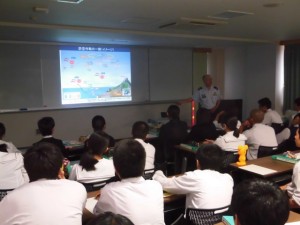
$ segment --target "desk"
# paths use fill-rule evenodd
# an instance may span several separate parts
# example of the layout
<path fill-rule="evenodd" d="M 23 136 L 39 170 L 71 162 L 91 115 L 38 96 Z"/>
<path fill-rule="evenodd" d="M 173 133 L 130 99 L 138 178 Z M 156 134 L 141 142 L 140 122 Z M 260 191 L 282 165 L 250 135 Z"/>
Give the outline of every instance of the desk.
<path fill-rule="evenodd" d="M 286 181 L 285 183 L 290 182 L 287 180 L 291 179 L 291 177 L 293 170 L 294 164 L 277 160 L 272 159 L 271 156 L 267 156 L 269 157 L 265 157 L 247 161 L 247 165 L 254 165 L 263 167 L 268 169 L 275 170 L 275 172 L 263 175 L 258 173 L 247 171 L 242 169 L 235 163 L 230 164 L 230 166 L 234 169 L 233 173 L 237 173 L 237 175 L 241 175 L 248 178 L 255 177 L 264 178 L 269 179 L 279 184 L 279 185 L 283 184 L 282 182 Z"/>
<path fill-rule="evenodd" d="M 63 141 L 64 144 L 66 149 L 67 154 L 67 158 L 71 161 L 79 160 L 81 156 L 84 152 L 84 144 L 83 142 L 75 141 Z"/>
<path fill-rule="evenodd" d="M 289 216 L 287 222 L 288 223 L 300 221 L 300 214 L 296 213 L 292 211 L 290 211 Z M 216 224 L 214 225 L 223 225 L 226 223 L 220 222 Z"/>

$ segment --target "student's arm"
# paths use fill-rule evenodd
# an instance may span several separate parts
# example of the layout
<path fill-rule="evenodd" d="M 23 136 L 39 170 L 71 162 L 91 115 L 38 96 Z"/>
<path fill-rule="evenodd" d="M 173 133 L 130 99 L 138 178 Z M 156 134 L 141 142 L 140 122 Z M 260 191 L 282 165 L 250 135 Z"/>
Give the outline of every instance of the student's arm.
<path fill-rule="evenodd" d="M 213 113 L 217 110 L 220 104 L 221 100 L 218 100 L 216 103 L 216 104 L 210 111 Z"/>
<path fill-rule="evenodd" d="M 164 175 L 162 171 L 155 171 L 157 172 L 153 175 L 152 179 L 158 181 L 162 186 L 165 191 L 176 194 L 186 194 L 195 191 L 200 187 L 198 187 L 196 179 L 194 179 L 186 173 L 183 175 L 176 177 L 168 178 Z"/>

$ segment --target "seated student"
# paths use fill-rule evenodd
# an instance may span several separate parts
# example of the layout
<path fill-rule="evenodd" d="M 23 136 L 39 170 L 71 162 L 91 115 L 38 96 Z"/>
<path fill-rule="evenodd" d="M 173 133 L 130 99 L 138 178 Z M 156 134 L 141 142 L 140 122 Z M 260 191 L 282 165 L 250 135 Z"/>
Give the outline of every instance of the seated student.
<path fill-rule="evenodd" d="M 65 148 L 64 144 L 63 144 L 62 140 L 54 138 L 52 135 L 53 135 L 54 128 L 55 126 L 55 122 L 53 118 L 51 117 L 42 117 L 38 122 L 38 126 L 39 130 L 43 137 L 38 143 L 43 142 L 51 143 L 57 146 L 61 151 L 65 158 L 66 156 L 67 158 L 68 153 Z"/>
<path fill-rule="evenodd" d="M 167 178 L 162 171 L 156 171 L 152 179 L 160 182 L 164 190 L 171 193 L 180 194 L 186 194 L 186 208 L 211 209 L 224 207 L 230 205 L 231 198 L 233 190 L 233 178 L 228 174 L 223 174 L 217 171 L 221 169 L 223 158 L 223 152 L 219 146 L 211 144 L 207 144 L 202 146 L 196 153 L 197 165 L 197 169 L 193 171 L 187 172 L 183 175 L 177 177 Z"/>
<path fill-rule="evenodd" d="M 72 168 L 69 178 L 71 180 L 76 180 L 83 183 L 88 183 L 105 180 L 115 176 L 115 171 L 112 160 L 103 158 L 102 156 L 108 149 L 108 139 L 100 134 L 96 133 L 91 134 L 87 142 L 87 152 L 83 154 L 80 160 L 79 164 L 75 164 Z"/>
<path fill-rule="evenodd" d="M 237 186 L 234 190 L 231 204 L 232 210 L 235 215 L 235 225 L 284 225 L 288 218 L 289 214 L 289 210 L 288 201 L 286 196 L 279 188 L 269 181 L 261 179 L 256 179 L 252 180 L 246 180 L 239 184 Z"/>
<path fill-rule="evenodd" d="M 4 135 L 5 137 L 6 129 L 4 124 L 0 122 L 0 145 L 3 144 L 5 144 L 7 147 L 7 152 L 12 153 L 21 153 L 15 146 L 15 145 L 10 142 L 7 142 L 3 140 Z"/>
<path fill-rule="evenodd" d="M 296 163 L 293 169 L 293 174 L 291 183 L 288 184 L 282 188 L 284 190 L 285 188 L 287 192 L 290 199 L 289 200 L 289 204 L 291 208 L 300 208 L 300 162 Z M 295 135 L 295 142 L 296 146 L 300 147 L 300 130 L 298 129 Z"/>
<path fill-rule="evenodd" d="M 277 147 L 277 143 L 276 136 L 274 130 L 274 129 L 269 126 L 262 124 L 262 122 L 264 118 L 264 113 L 258 109 L 253 109 L 250 114 L 250 118 L 241 125 L 240 130 L 241 131 L 243 131 L 245 127 L 249 125 L 252 126 L 251 128 L 243 132 L 243 133 L 247 138 L 246 144 L 250 146 L 247 152 L 247 159 L 249 160 L 256 159 L 257 157 L 258 150 L 259 146 L 273 147 Z"/>
<path fill-rule="evenodd" d="M 88 224 L 86 225 L 134 225 L 129 219 L 124 216 L 123 216 L 119 214 L 115 214 L 111 212 L 106 212 L 102 214 L 101 214 L 90 220 Z"/>
<path fill-rule="evenodd" d="M 186 122 L 180 120 L 180 108 L 176 105 L 170 105 L 167 110 L 167 114 L 169 119 L 169 121 L 160 128 L 159 137 L 159 139 L 162 144 L 164 152 L 165 160 L 166 161 L 174 161 L 175 156 L 175 152 L 174 151 L 173 146 L 181 143 L 186 139 L 187 135 L 187 131 L 188 127 Z"/>
<path fill-rule="evenodd" d="M 274 110 L 271 109 L 272 105 L 272 103 L 269 98 L 265 98 L 267 97 L 263 98 L 258 101 L 259 107 L 259 108 L 263 113 L 264 111 L 264 118 L 262 122 L 262 124 L 268 125 L 271 126 L 274 124 L 281 127 L 281 126 L 283 123 L 281 116 Z M 279 133 L 280 132 L 276 127 L 273 128 L 275 129 L 275 133 Z M 279 131 L 277 132 L 276 132 L 277 130 Z"/>
<path fill-rule="evenodd" d="M 161 186 L 158 182 L 151 180 L 146 180 L 142 177 L 145 166 L 146 154 L 144 148 L 138 141 L 132 140 L 122 140 L 115 145 L 113 160 L 115 168 L 116 174 L 120 177 L 121 181 L 109 183 L 101 190 L 101 195 L 94 209 L 94 214 L 98 215 L 98 214 L 109 211 L 125 216 L 131 220 L 135 224 L 164 224 L 164 208 L 163 191 Z"/>
<path fill-rule="evenodd" d="M 191 131 L 188 135 L 187 140 L 189 142 L 202 142 L 206 140 L 207 139 L 211 140 L 215 140 L 218 136 L 218 134 L 215 126 L 212 121 L 211 116 L 211 114 L 209 110 L 202 108 L 201 108 L 197 111 L 196 124 L 196 125 L 192 127 Z"/>
<path fill-rule="evenodd" d="M 132 134 L 133 138 L 141 144 L 144 148 L 146 152 L 146 159 L 145 170 L 155 169 L 154 168 L 155 149 L 154 146 L 149 143 L 146 143 L 145 140 L 147 135 L 149 131 L 149 127 L 148 124 L 142 121 L 138 121 L 134 123 L 132 127 Z"/>
<path fill-rule="evenodd" d="M 64 179 L 63 164 L 63 157 L 60 150 L 57 146 L 50 143 L 38 143 L 26 152 L 24 159 L 24 166 L 28 173 L 30 179 L 30 183 L 24 185 L 10 192 L 0 203 L 0 224 L 3 225 L 20 224 L 25 225 L 51 225 L 55 224 L 74 225 L 81 225 L 82 221 L 82 213 L 85 205 L 87 194 L 83 185 L 77 182 Z"/>
<path fill-rule="evenodd" d="M 246 136 L 242 134 L 239 133 L 241 132 L 237 128 L 238 118 L 234 117 L 227 116 L 224 120 L 225 121 L 222 125 L 224 130 L 225 130 L 226 134 L 217 138 L 213 143 L 219 146 L 220 146 L 222 150 L 229 152 L 237 152 L 238 150 L 238 146 L 243 145 L 245 145 L 245 141 L 247 140 Z"/>
<path fill-rule="evenodd" d="M 23 163 L 23 157 L 21 153 L 10 153 L 7 151 L 7 147 L 5 144 L 1 144 L 0 147 L 0 189 L 14 189 L 24 184 L 29 182 L 29 179 Z"/>
<path fill-rule="evenodd" d="M 115 139 L 111 136 L 104 132 L 104 131 L 106 127 L 106 122 L 103 116 L 97 115 L 93 117 L 92 121 L 92 125 L 94 132 L 99 132 L 97 133 L 102 132 L 103 134 L 103 135 L 107 136 L 107 137 L 109 140 L 109 145 L 107 146 L 112 147 L 115 145 Z"/>

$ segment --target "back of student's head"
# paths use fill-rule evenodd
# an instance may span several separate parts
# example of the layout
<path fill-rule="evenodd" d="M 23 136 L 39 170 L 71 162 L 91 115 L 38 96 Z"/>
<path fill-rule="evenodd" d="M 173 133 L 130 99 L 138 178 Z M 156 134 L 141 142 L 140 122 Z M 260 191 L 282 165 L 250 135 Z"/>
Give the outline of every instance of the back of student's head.
<path fill-rule="evenodd" d="M 179 119 L 180 117 L 180 108 L 176 105 L 170 105 L 167 110 L 168 116 L 170 119 Z"/>
<path fill-rule="evenodd" d="M 272 103 L 269 98 L 265 97 L 266 98 L 263 98 L 258 101 L 259 107 L 267 107 L 265 108 L 270 109 L 272 107 Z"/>
<path fill-rule="evenodd" d="M 48 135 L 52 135 L 53 132 L 53 128 L 55 127 L 55 122 L 53 118 L 51 117 L 45 117 L 41 118 L 38 122 L 38 126 L 40 133 L 44 136 Z"/>
<path fill-rule="evenodd" d="M 0 139 L 2 139 L 6 132 L 6 129 L 4 124 L 0 122 Z"/>
<path fill-rule="evenodd" d="M 196 154 L 196 157 L 199 162 L 200 166 L 200 169 L 203 170 L 207 169 L 219 171 L 222 165 L 223 158 L 223 154 L 222 149 L 218 146 L 214 144 L 205 144 L 200 147 Z"/>
<path fill-rule="evenodd" d="M 260 123 L 262 122 L 264 118 L 264 114 L 261 110 L 257 109 L 253 109 L 250 113 L 250 117 L 254 123 Z"/>
<path fill-rule="evenodd" d="M 24 166 L 27 172 L 31 182 L 40 179 L 57 179 L 59 171 L 62 166 L 63 160 L 63 156 L 60 150 L 56 145 L 49 143 L 42 142 L 36 144 L 25 153 L 24 158 Z"/>
<path fill-rule="evenodd" d="M 284 225 L 288 218 L 289 212 L 289 208 L 288 201 L 287 197 L 283 191 L 269 181 L 260 179 L 255 179 L 253 180 L 246 180 L 239 184 L 237 186 L 234 190 L 232 198 L 231 206 L 234 213 L 236 214 L 241 225 Z"/>
<path fill-rule="evenodd" d="M 114 168 L 115 166 L 116 171 L 122 179 L 125 178 L 138 177 L 143 175 L 143 172 L 145 167 L 145 163 L 146 155 L 145 150 L 141 144 L 138 141 L 129 139 L 124 139 L 126 140 L 122 140 L 117 143 L 114 149 L 113 158 Z"/>
<path fill-rule="evenodd" d="M 300 107 L 300 97 L 299 97 L 295 99 L 294 102 L 295 106 Z"/>
<path fill-rule="evenodd" d="M 95 164 L 98 163 L 98 160 L 94 158 L 95 155 L 102 156 L 102 155 L 107 149 L 109 141 L 108 141 L 107 137 L 100 132 L 94 132 L 94 133 L 90 135 L 89 139 L 87 141 L 87 151 L 82 156 L 79 163 L 83 168 L 84 169 L 88 171 L 93 170 L 95 170 Z"/>
<path fill-rule="evenodd" d="M 103 131 L 105 127 L 106 123 L 106 122 L 103 116 L 99 115 L 97 115 L 93 117 L 92 122 L 92 126 L 94 131 Z"/>
<path fill-rule="evenodd" d="M 146 122 L 142 121 L 138 121 L 134 123 L 132 127 L 132 132 L 133 138 L 145 139 L 149 131 L 149 126 Z"/>
<path fill-rule="evenodd" d="M 201 108 L 197 111 L 196 116 L 196 124 L 199 125 L 203 125 L 208 124 L 212 121 L 212 117 L 210 111 L 207 109 Z"/>
<path fill-rule="evenodd" d="M 240 134 L 239 129 L 237 127 L 238 121 L 237 117 L 233 117 L 230 115 L 228 115 L 224 117 L 224 123 L 226 126 L 228 130 L 233 131 L 234 131 L 233 135 L 238 138 Z"/>
<path fill-rule="evenodd" d="M 106 212 L 102 214 L 100 214 L 92 219 L 91 219 L 87 225 L 134 225 L 131 221 L 131 220 L 124 216 L 119 214 L 115 214 L 111 212 Z"/>

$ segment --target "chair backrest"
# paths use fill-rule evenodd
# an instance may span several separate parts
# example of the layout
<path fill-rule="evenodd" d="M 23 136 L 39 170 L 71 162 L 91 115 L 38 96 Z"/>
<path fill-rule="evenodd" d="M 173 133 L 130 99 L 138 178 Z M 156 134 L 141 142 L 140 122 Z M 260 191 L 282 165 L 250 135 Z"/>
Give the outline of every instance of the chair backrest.
<path fill-rule="evenodd" d="M 99 181 L 91 183 L 83 183 L 81 182 L 86 189 L 87 192 L 90 192 L 99 190 L 104 187 L 107 183 L 108 180 L 103 180 L 105 181 Z"/>
<path fill-rule="evenodd" d="M 186 217 L 189 223 L 189 224 L 198 225 L 213 225 L 222 221 L 222 216 L 226 214 L 228 212 L 229 208 L 229 206 L 227 206 L 225 207 L 213 209 L 199 209 L 187 208 L 186 213 Z"/>
<path fill-rule="evenodd" d="M 153 174 L 154 176 L 155 170 L 153 169 L 147 169 L 149 170 L 144 170 L 144 174 L 143 175 L 144 179 L 148 180 L 146 179 L 152 179 Z"/>
<path fill-rule="evenodd" d="M 259 146 L 258 151 L 257 158 L 259 158 L 269 156 L 276 154 L 277 154 L 277 146 L 275 147 Z"/>
<path fill-rule="evenodd" d="M 8 193 L 9 192 L 13 190 L 14 189 L 0 189 L 0 202 Z"/>

